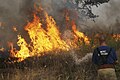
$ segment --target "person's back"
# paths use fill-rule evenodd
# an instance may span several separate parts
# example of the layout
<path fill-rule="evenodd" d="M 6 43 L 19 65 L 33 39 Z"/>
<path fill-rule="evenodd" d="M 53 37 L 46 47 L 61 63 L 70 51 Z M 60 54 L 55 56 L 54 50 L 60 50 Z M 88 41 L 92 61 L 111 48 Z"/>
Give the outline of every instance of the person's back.
<path fill-rule="evenodd" d="M 98 65 L 98 78 L 101 80 L 117 80 L 115 72 L 114 65 L 117 60 L 117 58 L 116 53 L 114 49 L 108 46 L 107 45 L 104 38 L 100 38 L 99 43 L 100 41 L 100 46 L 94 49 L 93 55 L 92 58 L 92 62 L 97 65 Z"/>

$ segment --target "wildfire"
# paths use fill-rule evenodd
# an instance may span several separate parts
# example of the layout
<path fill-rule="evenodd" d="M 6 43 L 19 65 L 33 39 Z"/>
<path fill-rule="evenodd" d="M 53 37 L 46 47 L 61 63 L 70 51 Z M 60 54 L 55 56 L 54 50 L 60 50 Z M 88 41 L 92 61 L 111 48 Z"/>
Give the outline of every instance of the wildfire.
<path fill-rule="evenodd" d="M 29 52 L 30 54 L 30 52 L 27 45 L 28 45 L 24 39 L 25 38 L 22 38 L 19 34 L 18 37 L 18 42 L 17 43 L 20 48 L 20 49 L 15 56 L 16 57 L 21 58 L 25 58 L 30 56 Z"/>
<path fill-rule="evenodd" d="M 17 32 L 17 29 L 14 25 L 13 27 L 13 31 Z"/>
<path fill-rule="evenodd" d="M 114 33 L 113 38 L 115 38 L 116 41 L 120 40 L 120 34 L 115 34 Z"/>
<path fill-rule="evenodd" d="M 1 49 L 0 47 L 0 51 L 2 51 L 3 53 L 4 49 L 3 46 Z"/>
<path fill-rule="evenodd" d="M 72 29 L 75 34 L 77 37 L 76 38 L 84 39 L 82 40 L 87 44 L 91 43 L 90 42 L 87 36 L 84 35 L 84 33 L 78 31 L 77 29 L 74 21 L 72 21 Z"/>
<path fill-rule="evenodd" d="M 0 22 L 0 28 L 2 26 L 2 22 Z"/>
<path fill-rule="evenodd" d="M 28 33 L 31 41 L 30 43 L 27 43 L 25 39 L 20 36 L 22 35 L 18 35 L 18 40 L 17 44 L 20 48 L 20 50 L 18 50 L 18 51 L 13 48 L 13 45 L 11 45 L 12 49 L 11 47 L 11 52 L 12 56 L 20 58 L 20 62 L 21 61 L 27 58 L 27 57 L 31 57 L 36 55 L 39 56 L 43 55 L 43 53 L 51 51 L 59 51 L 63 50 L 61 51 L 66 51 L 70 50 L 71 46 L 65 42 L 65 41 L 61 39 L 61 33 L 60 33 L 57 25 L 56 24 L 55 20 L 45 12 L 44 14 L 45 16 L 46 25 L 46 29 L 44 29 L 42 23 L 40 21 L 39 17 L 35 15 L 34 14 L 34 18 L 33 21 L 28 23 L 25 27 L 25 29 Z M 86 37 L 83 33 L 76 30 L 76 26 L 75 23 L 72 27 L 74 32 L 77 37 L 82 38 L 83 38 L 86 43 L 88 44 L 89 42 L 87 36 Z M 15 29 L 16 31 L 16 28 Z"/>
<path fill-rule="evenodd" d="M 17 43 L 20 48 L 20 50 L 15 53 L 15 57 L 22 58 L 23 61 L 25 58 L 37 55 L 39 56 L 42 54 L 40 53 L 56 50 L 64 50 L 66 51 L 70 49 L 70 48 L 66 43 L 65 41 L 61 39 L 59 30 L 57 28 L 56 22 L 54 20 L 50 15 L 49 17 L 47 13 L 45 13 L 46 21 L 47 25 L 46 29 L 47 28 L 46 30 L 42 28 L 42 23 L 40 23 L 40 21 L 39 17 L 38 17 L 35 15 L 34 14 L 34 18 L 33 22 L 28 23 L 28 24 L 29 25 L 25 26 L 25 30 L 27 30 L 30 38 L 31 39 L 31 43 L 29 44 L 27 44 L 24 38 L 22 38 L 19 34 L 18 37 L 18 41 Z"/>

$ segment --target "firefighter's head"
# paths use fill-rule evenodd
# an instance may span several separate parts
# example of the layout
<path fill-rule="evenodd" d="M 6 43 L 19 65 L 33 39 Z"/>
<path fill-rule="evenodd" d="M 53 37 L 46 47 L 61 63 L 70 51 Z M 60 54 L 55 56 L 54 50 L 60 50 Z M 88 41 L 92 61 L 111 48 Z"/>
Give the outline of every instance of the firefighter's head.
<path fill-rule="evenodd" d="M 103 35 L 102 34 L 99 38 L 99 41 L 100 45 L 105 44 L 106 44 L 106 37 Z"/>

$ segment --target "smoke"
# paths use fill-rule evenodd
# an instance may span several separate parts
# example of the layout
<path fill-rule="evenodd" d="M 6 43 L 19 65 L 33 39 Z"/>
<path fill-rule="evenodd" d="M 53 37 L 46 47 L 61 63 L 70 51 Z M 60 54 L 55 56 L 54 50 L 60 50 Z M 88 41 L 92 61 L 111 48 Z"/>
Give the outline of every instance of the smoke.
<path fill-rule="evenodd" d="M 100 29 L 105 30 L 105 28 L 111 32 L 116 33 L 114 32 L 118 33 L 120 29 L 119 30 L 120 22 L 119 20 L 120 14 L 119 15 L 120 10 L 119 3 L 120 5 L 120 0 L 111 0 L 108 2 L 104 3 L 104 2 L 99 5 L 95 6 L 97 5 L 92 6 L 91 4 L 92 12 L 90 17 L 92 18 L 87 19 L 85 18 L 90 16 L 86 16 L 84 10 L 82 12 L 78 10 L 77 11 L 77 7 L 75 1 L 76 0 L 48 0 L 50 1 L 46 0 L 43 0 L 41 1 L 40 2 L 45 10 L 50 14 L 48 15 L 52 15 L 56 21 L 59 26 L 62 32 L 63 31 L 64 31 L 66 27 L 67 26 L 71 27 L 71 22 L 70 24 L 69 20 L 67 25 L 66 22 L 65 18 L 66 14 L 70 17 L 71 20 L 75 20 L 76 23 L 78 27 L 78 29 L 81 28 L 79 29 L 87 31 L 86 30 L 88 29 L 95 28 L 99 27 Z M 94 15 L 98 15 L 100 16 L 94 19 L 94 16 L 92 16 L 92 13 L 96 14 Z M 98 1 L 102 1 L 100 0 L 95 0 Z M 106 0 L 101 0 L 104 1 Z M 68 14 L 66 13 L 69 12 Z M 85 0 L 81 0 L 83 1 Z"/>
<path fill-rule="evenodd" d="M 83 57 L 79 59 L 77 55 L 77 53 L 76 55 L 74 50 L 71 50 L 70 56 L 71 55 L 77 66 L 78 65 L 79 65 L 83 63 L 91 61 L 93 53 L 88 53 Z"/>
<path fill-rule="evenodd" d="M 78 20 L 78 16 L 75 4 L 74 0 L 48 0 L 50 1 L 46 0 L 41 0 L 40 2 L 44 10 L 48 12 L 48 14 L 52 16 L 54 18 L 58 25 L 61 32 L 65 30 L 65 29 L 69 27 L 70 29 L 71 25 L 71 24 L 69 20 L 66 20 L 66 17 L 69 17 L 71 21 L 72 20 L 75 20 L 76 22 L 80 21 Z"/>
<path fill-rule="evenodd" d="M 26 32 L 24 31 L 24 27 L 22 26 L 26 25 L 27 21 L 31 20 L 30 19 L 30 17 L 29 17 L 32 13 L 33 6 L 34 4 L 33 0 L 0 0 L 0 25 L 1 23 L 0 28 L 0 47 L 8 48 L 7 47 L 8 44 L 7 43 L 8 41 L 12 42 L 17 43 L 17 34 L 25 34 Z M 13 26 L 15 26 L 17 28 L 18 32 L 13 31 Z"/>
<path fill-rule="evenodd" d="M 11 0 L 10 2 L 9 0 L 0 0 L 0 11 L 1 13 L 0 13 L 0 20 L 1 22 L 4 22 L 8 24 L 5 24 L 6 25 L 9 24 L 11 26 L 11 24 L 14 24 L 15 23 L 15 20 L 18 20 L 20 18 L 20 15 L 19 12 L 20 12 L 19 10 L 20 10 L 20 4 L 21 2 L 18 0 L 16 1 L 16 0 Z M 14 22 L 14 23 L 11 23 L 11 22 Z M 11 23 L 11 24 L 10 24 Z"/>
<path fill-rule="evenodd" d="M 69 3 L 65 2 L 65 0 L 10 0 L 12 1 L 6 0 L 0 0 L 0 21 L 2 24 L 0 26 L 0 47 L 7 47 L 7 43 L 8 41 L 13 42 L 14 42 L 15 45 L 17 42 L 17 34 L 21 34 L 23 37 L 28 39 L 28 37 L 27 33 L 24 29 L 24 27 L 27 23 L 27 21 L 31 21 L 33 17 L 33 13 L 35 9 L 34 8 L 34 4 L 36 4 L 38 6 L 42 6 L 44 10 L 48 12 L 48 14 L 54 17 L 57 23 L 60 27 L 61 30 L 64 30 L 63 26 L 64 27 L 66 27 L 66 22 L 65 17 L 67 13 L 67 10 L 72 9 L 73 9 L 73 6 Z M 73 10 L 74 11 L 71 10 L 69 15 L 70 15 L 71 18 L 75 18 L 74 17 L 73 12 L 75 11 Z M 15 26 L 18 32 L 13 31 L 13 26 Z M 72 16 L 73 14 L 73 17 Z"/>
<path fill-rule="evenodd" d="M 94 6 L 92 10 L 94 11 L 92 12 L 99 15 L 99 17 L 94 20 L 97 21 L 91 25 L 93 26 L 94 24 L 98 26 L 103 28 L 104 29 L 103 27 L 108 27 L 109 30 L 111 27 L 111 31 L 113 31 L 115 33 L 119 33 L 120 27 L 119 29 L 120 23 L 120 18 L 119 20 L 120 16 L 119 12 L 120 14 L 120 9 L 119 4 L 120 6 L 120 0 L 110 0 L 109 3 L 107 3 L 103 4 L 98 7 L 96 7 Z"/>
<path fill-rule="evenodd" d="M 11 41 L 15 43 L 17 42 L 17 34 L 21 34 L 24 38 L 28 38 L 27 32 L 24 29 L 24 27 L 27 23 L 27 21 L 31 21 L 33 17 L 32 17 L 34 10 L 34 4 L 39 5 L 37 6 L 42 6 L 44 10 L 48 12 L 49 15 L 53 16 L 53 17 L 57 23 L 60 29 L 60 31 L 64 31 L 66 28 L 67 30 L 66 26 L 71 27 L 71 22 L 68 20 L 67 22 L 65 16 L 69 16 L 71 20 L 75 20 L 75 21 L 80 28 L 87 29 L 91 28 L 89 27 L 94 27 L 98 26 L 100 27 L 104 26 L 109 27 L 113 27 L 111 28 L 114 32 L 116 31 L 117 33 L 119 29 L 118 27 L 120 24 L 120 20 L 119 22 L 120 13 L 119 15 L 120 10 L 119 3 L 120 5 L 120 0 L 110 0 L 109 3 L 105 3 L 101 5 L 97 6 L 99 7 L 94 6 L 92 7 L 93 13 L 99 15 L 99 17 L 95 19 L 95 22 L 92 21 L 92 19 L 87 20 L 83 20 L 83 19 L 85 16 L 83 15 L 82 17 L 80 14 L 76 7 L 77 7 L 75 1 L 76 0 L 0 0 L 0 47 L 6 47 L 7 43 L 7 41 Z M 19 32 L 14 32 L 13 30 L 13 26 L 17 26 L 16 27 L 18 31 Z M 116 28 L 113 28 L 114 27 Z"/>

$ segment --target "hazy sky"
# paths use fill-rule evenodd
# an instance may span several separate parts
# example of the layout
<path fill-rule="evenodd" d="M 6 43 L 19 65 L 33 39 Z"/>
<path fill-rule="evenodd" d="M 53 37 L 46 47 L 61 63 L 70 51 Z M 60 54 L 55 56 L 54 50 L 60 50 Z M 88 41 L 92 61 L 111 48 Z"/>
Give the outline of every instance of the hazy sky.
<path fill-rule="evenodd" d="M 100 15 L 99 16 L 96 20 L 97 22 L 95 23 L 101 23 L 105 25 L 109 25 L 108 26 L 115 23 L 117 18 L 119 21 L 120 19 L 120 0 L 110 0 L 110 2 L 109 3 L 105 3 L 101 5 L 98 7 L 94 6 L 93 9 L 93 13 Z"/>

